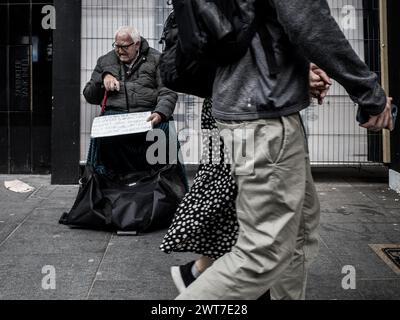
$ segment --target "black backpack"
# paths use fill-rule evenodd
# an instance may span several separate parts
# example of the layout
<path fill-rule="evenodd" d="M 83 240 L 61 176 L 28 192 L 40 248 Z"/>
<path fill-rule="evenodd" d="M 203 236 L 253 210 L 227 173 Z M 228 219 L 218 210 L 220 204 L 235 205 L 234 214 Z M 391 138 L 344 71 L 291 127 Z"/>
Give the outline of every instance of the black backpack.
<path fill-rule="evenodd" d="M 217 68 L 216 61 L 206 56 L 195 57 L 189 54 L 185 54 L 182 49 L 180 40 L 178 34 L 178 26 L 175 17 L 174 10 L 168 17 L 165 24 L 162 38 L 160 42 L 164 44 L 163 52 L 160 58 L 159 68 L 163 84 L 168 88 L 174 91 L 204 98 L 212 96 L 212 88 Z"/>
<path fill-rule="evenodd" d="M 260 6 L 261 1 L 256 1 L 255 9 L 248 8 L 249 3 L 245 0 L 172 0 L 174 10 L 169 16 L 165 24 L 162 38 L 160 42 L 164 44 L 164 49 L 160 61 L 160 70 L 163 84 L 172 90 L 202 97 L 211 97 L 213 84 L 217 67 L 232 64 L 245 55 L 256 32 L 259 33 L 267 58 L 271 74 L 277 73 L 275 57 L 269 32 L 261 20 L 255 18 L 256 10 L 263 10 Z"/>

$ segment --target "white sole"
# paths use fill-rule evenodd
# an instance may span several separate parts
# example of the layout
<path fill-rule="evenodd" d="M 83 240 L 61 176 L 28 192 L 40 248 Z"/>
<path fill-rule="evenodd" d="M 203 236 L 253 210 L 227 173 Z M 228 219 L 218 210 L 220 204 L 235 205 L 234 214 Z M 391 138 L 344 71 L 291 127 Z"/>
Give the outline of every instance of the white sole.
<path fill-rule="evenodd" d="M 179 266 L 174 266 L 170 268 L 171 274 L 174 283 L 180 294 L 181 293 L 186 289 L 186 287 L 181 276 L 180 270 Z"/>

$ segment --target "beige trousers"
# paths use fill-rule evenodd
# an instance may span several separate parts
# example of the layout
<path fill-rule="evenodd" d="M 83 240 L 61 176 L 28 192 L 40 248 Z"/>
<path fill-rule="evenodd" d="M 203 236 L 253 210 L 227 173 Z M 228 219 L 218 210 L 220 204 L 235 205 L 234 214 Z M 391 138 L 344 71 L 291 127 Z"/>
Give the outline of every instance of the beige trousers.
<path fill-rule="evenodd" d="M 218 123 L 226 144 L 232 154 L 233 162 L 232 168 L 239 190 L 237 202 L 237 213 L 240 226 L 239 238 L 232 251 L 219 259 L 176 299 L 181 300 L 209 300 L 256 299 L 270 289 L 272 299 L 305 299 L 305 293 L 308 268 L 318 252 L 319 203 L 311 174 L 307 145 L 300 115 L 294 115 L 273 119 L 262 119 L 254 121 L 237 121 Z M 243 139 L 237 137 L 246 138 L 246 148 L 252 149 L 251 156 L 246 155 L 247 161 L 243 161 Z"/>

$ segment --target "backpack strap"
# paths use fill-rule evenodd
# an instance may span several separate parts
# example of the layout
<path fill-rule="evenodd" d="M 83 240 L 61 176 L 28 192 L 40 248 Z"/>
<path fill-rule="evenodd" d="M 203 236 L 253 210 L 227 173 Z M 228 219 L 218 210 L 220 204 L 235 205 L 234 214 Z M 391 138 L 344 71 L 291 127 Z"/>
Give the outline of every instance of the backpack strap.
<path fill-rule="evenodd" d="M 269 74 L 272 76 L 276 76 L 279 72 L 278 64 L 277 63 L 275 53 L 273 46 L 273 39 L 268 28 L 267 27 L 265 23 L 259 23 L 258 26 L 258 32 L 266 57 L 267 62 L 269 69 Z"/>
<path fill-rule="evenodd" d="M 272 35 L 266 23 L 268 21 L 268 17 L 274 17 L 275 15 L 274 10 L 270 4 L 266 1 L 259 0 L 255 0 L 254 6 L 255 10 L 255 22 L 258 34 L 265 53 L 267 62 L 269 69 L 269 76 L 275 76 L 279 73 L 279 69 L 277 61 L 273 44 L 274 40 Z M 261 12 L 266 13 L 262 15 L 256 14 Z"/>

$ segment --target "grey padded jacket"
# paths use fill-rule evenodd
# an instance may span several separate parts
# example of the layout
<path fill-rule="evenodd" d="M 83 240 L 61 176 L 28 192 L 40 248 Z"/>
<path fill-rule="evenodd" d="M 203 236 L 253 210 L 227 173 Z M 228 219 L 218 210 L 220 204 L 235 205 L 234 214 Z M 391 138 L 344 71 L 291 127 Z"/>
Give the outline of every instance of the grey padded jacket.
<path fill-rule="evenodd" d="M 86 99 L 89 103 L 97 105 L 101 104 L 104 96 L 103 78 L 107 73 L 111 74 L 120 81 L 121 87 L 120 92 L 110 92 L 107 99 L 106 110 L 137 112 L 143 112 L 148 111 L 160 113 L 166 121 L 173 115 L 178 97 L 176 93 L 166 88 L 162 83 L 158 67 L 160 54 L 157 50 L 150 48 L 148 42 L 142 37 L 139 56 L 135 63 L 129 76 L 125 76 L 125 68 L 114 51 L 112 51 L 99 58 L 90 80 L 85 87 L 83 93 Z"/>

